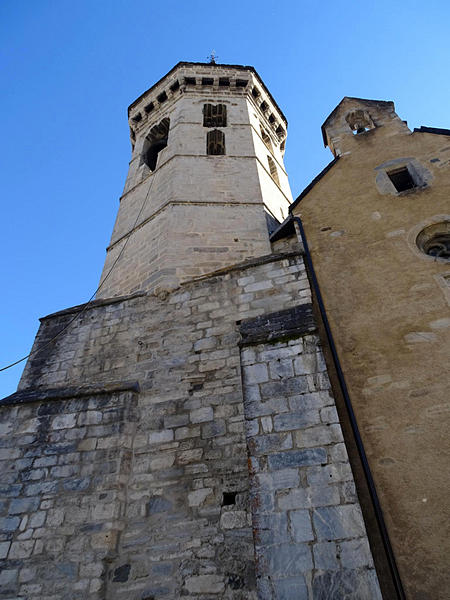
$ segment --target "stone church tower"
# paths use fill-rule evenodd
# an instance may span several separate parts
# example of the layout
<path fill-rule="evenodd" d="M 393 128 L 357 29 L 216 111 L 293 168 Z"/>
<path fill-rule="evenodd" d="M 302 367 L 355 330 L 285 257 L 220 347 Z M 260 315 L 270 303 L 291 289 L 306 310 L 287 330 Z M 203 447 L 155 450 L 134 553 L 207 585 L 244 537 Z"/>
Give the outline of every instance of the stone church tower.
<path fill-rule="evenodd" d="M 291 197 L 283 160 L 287 121 L 253 67 L 181 62 L 129 107 L 132 158 L 96 301 L 44 317 L 17 392 L 0 402 L 2 482 L 0 557 L 0 598 L 95 600 L 217 599 L 236 600 L 351 598 L 366 599 L 393 598 L 393 587 L 365 486 L 354 487 L 361 469 L 351 436 L 344 436 L 329 375 L 334 378 L 332 361 L 325 362 L 322 320 L 295 221 L 286 217 Z"/>
<path fill-rule="evenodd" d="M 126 252 L 100 290 L 100 298 L 126 294 L 139 290 L 174 289 L 179 283 L 255 256 L 268 254 L 270 250 L 266 219 L 285 220 L 292 198 L 283 162 L 286 119 L 254 70 L 246 67 L 203 66 L 180 63 L 159 82 L 138 98 L 129 108 L 130 133 L 133 152 L 127 177 L 102 276 L 106 277 L 128 239 Z"/>

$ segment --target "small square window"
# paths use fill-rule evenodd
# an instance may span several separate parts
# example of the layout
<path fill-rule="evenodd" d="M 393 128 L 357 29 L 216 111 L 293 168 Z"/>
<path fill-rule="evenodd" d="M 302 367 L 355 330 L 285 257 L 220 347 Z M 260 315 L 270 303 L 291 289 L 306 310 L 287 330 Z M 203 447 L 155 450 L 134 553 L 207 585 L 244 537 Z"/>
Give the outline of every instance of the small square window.
<path fill-rule="evenodd" d="M 150 113 L 153 109 L 154 111 L 154 104 L 155 103 L 151 102 L 147 105 L 146 105 L 144 109 L 146 113 Z"/>
<path fill-rule="evenodd" d="M 179 89 L 180 85 L 178 80 L 177 80 L 170 86 L 170 90 L 173 92 L 177 91 Z"/>
<path fill-rule="evenodd" d="M 248 81 L 246 80 L 237 79 L 236 82 L 236 87 L 246 87 L 248 83 Z"/>
<path fill-rule="evenodd" d="M 222 78 L 219 78 L 219 86 L 226 87 L 230 86 L 230 82 L 229 78 L 224 77 L 220 77 Z"/>
<path fill-rule="evenodd" d="M 411 189 L 416 188 L 417 186 L 409 171 L 407 167 L 403 167 L 386 173 L 393 184 L 397 192 L 402 192 Z"/>
<path fill-rule="evenodd" d="M 213 85 L 214 81 L 214 79 L 212 78 L 203 77 L 202 80 L 202 85 L 211 86 Z"/>
<path fill-rule="evenodd" d="M 196 84 L 196 80 L 195 77 L 185 77 L 185 84 L 188 85 L 194 85 Z"/>

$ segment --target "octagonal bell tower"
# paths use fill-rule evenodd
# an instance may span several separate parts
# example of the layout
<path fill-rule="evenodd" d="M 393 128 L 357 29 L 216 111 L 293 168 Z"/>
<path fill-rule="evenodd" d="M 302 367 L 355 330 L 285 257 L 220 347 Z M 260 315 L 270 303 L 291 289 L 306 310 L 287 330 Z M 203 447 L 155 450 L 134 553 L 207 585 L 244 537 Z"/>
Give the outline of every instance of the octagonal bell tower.
<path fill-rule="evenodd" d="M 267 219 L 283 221 L 292 198 L 283 160 L 287 121 L 253 67 L 243 66 L 180 62 L 164 77 L 129 106 L 129 119 L 132 153 L 129 170 L 101 278 L 104 282 L 97 296 L 102 298 L 124 295 L 140 290 L 151 291 L 169 290 L 188 280 L 254 257 L 270 253 Z M 120 253 L 120 259 L 110 271 Z"/>

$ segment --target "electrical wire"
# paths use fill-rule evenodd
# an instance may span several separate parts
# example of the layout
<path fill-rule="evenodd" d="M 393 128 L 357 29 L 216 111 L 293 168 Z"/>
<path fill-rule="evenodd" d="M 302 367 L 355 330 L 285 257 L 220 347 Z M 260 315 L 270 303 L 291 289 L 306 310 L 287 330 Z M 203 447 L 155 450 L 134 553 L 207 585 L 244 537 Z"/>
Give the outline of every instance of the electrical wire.
<path fill-rule="evenodd" d="M 156 177 L 156 171 L 151 180 L 149 188 L 140 209 L 132 228 L 112 266 L 97 288 L 83 307 L 62 329 L 43 345 L 31 351 L 25 356 L 5 366 L 0 368 L 0 372 L 4 371 L 22 362 L 51 344 L 65 331 L 69 328 L 74 321 L 82 315 L 88 309 L 96 295 L 100 290 L 116 266 L 121 257 L 122 256 L 127 245 L 134 232 L 148 199 Z"/>

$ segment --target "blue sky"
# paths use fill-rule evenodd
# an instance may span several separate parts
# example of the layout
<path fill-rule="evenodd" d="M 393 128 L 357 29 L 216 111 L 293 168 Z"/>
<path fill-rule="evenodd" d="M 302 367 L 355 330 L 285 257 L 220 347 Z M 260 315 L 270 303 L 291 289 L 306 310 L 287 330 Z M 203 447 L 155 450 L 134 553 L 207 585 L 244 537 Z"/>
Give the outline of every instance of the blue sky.
<path fill-rule="evenodd" d="M 286 161 L 294 198 L 333 156 L 323 146 L 319 126 L 344 95 L 395 101 L 398 114 L 412 127 L 423 125 L 449 128 L 450 48 L 448 30 L 449 2 L 386 1 L 370 2 L 240 1 L 216 2 L 167 0 L 160 3 L 137 0 L 3 0 L 0 4 L 0 47 L 2 68 L 0 170 L 2 198 L 2 227 L 0 265 L 3 287 L 0 299 L 0 362 L 2 366 L 28 353 L 37 330 L 39 317 L 88 300 L 97 286 L 130 158 L 126 107 L 180 60 L 204 61 L 213 48 L 219 54 L 218 62 L 254 65 L 289 120 Z M 0 374 L 0 398 L 15 391 L 24 363 Z"/>

